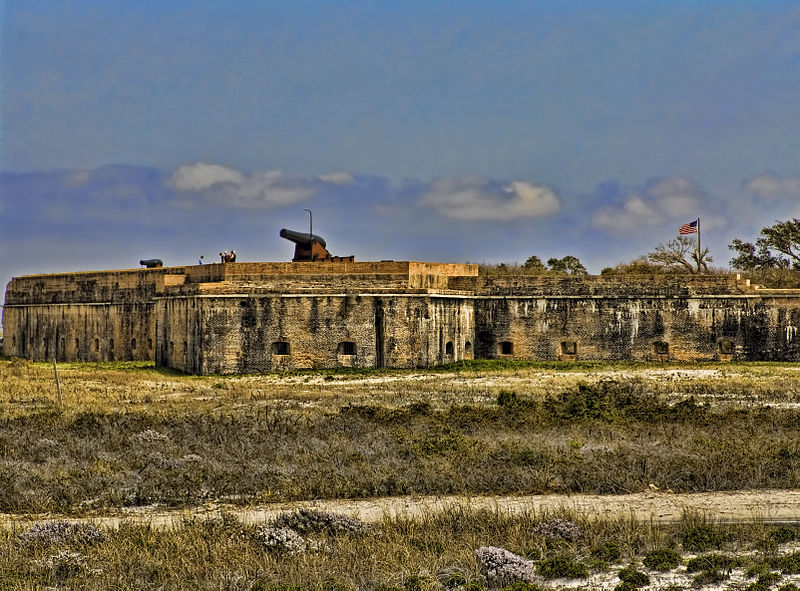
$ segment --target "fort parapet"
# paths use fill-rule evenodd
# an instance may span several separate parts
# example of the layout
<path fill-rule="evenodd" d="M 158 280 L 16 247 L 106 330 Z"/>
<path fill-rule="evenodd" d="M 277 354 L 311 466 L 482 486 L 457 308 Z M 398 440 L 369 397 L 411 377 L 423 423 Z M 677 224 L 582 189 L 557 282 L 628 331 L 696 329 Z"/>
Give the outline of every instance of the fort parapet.
<path fill-rule="evenodd" d="M 477 265 L 396 261 L 374 262 L 316 261 L 287 263 L 239 263 L 26 276 L 14 278 L 7 287 L 3 314 L 4 354 L 38 360 L 155 360 L 157 365 L 196 374 L 258 372 L 289 369 L 350 366 L 367 367 L 425 367 L 469 358 L 641 360 L 799 360 L 800 290 L 764 290 L 726 275 L 621 277 L 580 277 L 556 275 L 478 275 Z"/>

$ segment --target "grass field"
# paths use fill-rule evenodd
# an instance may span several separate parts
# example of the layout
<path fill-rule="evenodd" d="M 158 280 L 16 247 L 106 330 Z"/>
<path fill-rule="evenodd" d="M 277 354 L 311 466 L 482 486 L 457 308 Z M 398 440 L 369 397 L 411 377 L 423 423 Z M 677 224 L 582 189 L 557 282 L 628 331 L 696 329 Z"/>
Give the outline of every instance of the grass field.
<path fill-rule="evenodd" d="M 51 365 L 4 359 L 0 364 L 0 512 L 89 516 L 122 507 L 157 506 L 190 508 L 211 501 L 243 506 L 278 501 L 377 497 L 412 494 L 534 494 L 560 492 L 623 493 L 657 488 L 679 492 L 798 487 L 800 476 L 800 370 L 776 364 L 640 364 L 472 362 L 426 371 L 326 371 L 274 375 L 193 377 L 155 369 L 150 363 L 59 364 L 60 405 Z M 499 547 L 536 561 L 536 584 L 544 584 L 541 561 L 561 559 L 578 562 L 584 588 L 612 588 L 621 582 L 616 571 L 662 546 L 688 556 L 682 535 L 691 520 L 670 528 L 627 521 L 580 523 L 583 515 L 566 516 L 582 526 L 581 539 L 549 541 L 533 531 L 545 516 L 466 512 L 456 516 L 451 513 L 387 520 L 376 526 L 380 534 L 331 536 L 326 531 L 297 555 L 264 547 L 263 532 L 235 521 L 194 523 L 162 533 L 143 526 L 127 526 L 92 545 L 21 544 L 17 531 L 7 531 L 0 562 L 12 589 L 61 584 L 78 588 L 173 588 L 256 589 L 276 584 L 299 584 L 302 588 L 373 589 L 385 585 L 404 589 L 502 587 L 514 581 L 492 580 L 474 553 L 481 546 Z M 795 533 L 778 548 L 767 525 L 750 524 L 746 533 L 726 534 L 712 551 L 747 552 L 747 567 L 781 572 L 784 585 L 793 574 L 781 570 L 777 552 L 791 552 Z M 593 547 L 606 542 L 619 545 L 621 554 L 602 568 Z M 751 584 L 738 564 L 716 570 L 740 570 L 742 589 Z M 679 588 L 695 580 L 672 576 Z"/>

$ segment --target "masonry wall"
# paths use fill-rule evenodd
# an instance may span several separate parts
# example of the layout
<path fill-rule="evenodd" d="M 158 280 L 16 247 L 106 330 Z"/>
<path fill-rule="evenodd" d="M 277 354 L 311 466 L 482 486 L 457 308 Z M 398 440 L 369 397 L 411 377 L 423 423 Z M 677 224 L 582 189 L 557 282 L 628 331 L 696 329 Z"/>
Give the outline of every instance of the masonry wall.
<path fill-rule="evenodd" d="M 4 354 L 40 360 L 155 360 L 158 366 L 171 367 L 190 373 L 242 373 L 318 367 L 425 367 L 466 358 L 758 360 L 800 361 L 800 291 L 756 289 L 729 276 L 661 276 L 642 278 L 546 276 L 477 276 L 475 266 L 409 262 L 374 263 L 244 263 L 19 277 L 8 285 L 3 313 Z"/>
<path fill-rule="evenodd" d="M 472 302 L 468 299 L 405 295 L 273 295 L 207 296 L 158 299 L 156 305 L 159 328 L 157 339 L 157 364 L 176 368 L 189 373 L 251 373 L 305 368 L 346 367 L 426 367 L 471 356 L 473 325 Z"/>
<path fill-rule="evenodd" d="M 154 358 L 155 326 L 153 312 L 153 299 L 157 290 L 168 284 L 181 281 L 180 269 L 162 269 L 28 276 L 12 279 L 7 288 L 3 311 L 4 355 L 41 360 L 55 359 L 62 361 L 149 360 Z"/>
<path fill-rule="evenodd" d="M 765 360 L 800 361 L 800 338 L 796 335 L 800 320 L 800 300 L 796 298 L 779 298 L 767 303 L 760 297 L 733 296 L 663 297 L 516 297 L 480 297 L 475 304 L 476 345 L 475 354 L 478 358 L 560 359 L 637 360 Z"/>

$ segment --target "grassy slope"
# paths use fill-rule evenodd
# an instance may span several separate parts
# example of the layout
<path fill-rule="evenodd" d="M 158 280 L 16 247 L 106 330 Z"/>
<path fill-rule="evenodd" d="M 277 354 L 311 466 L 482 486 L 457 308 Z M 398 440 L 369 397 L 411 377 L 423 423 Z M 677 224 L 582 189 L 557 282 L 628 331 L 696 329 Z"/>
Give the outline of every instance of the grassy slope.
<path fill-rule="evenodd" d="M 297 499 L 383 496 L 414 493 L 538 493 L 571 491 L 609 493 L 645 490 L 650 484 L 677 491 L 796 487 L 800 478 L 800 409 L 793 406 L 800 388 L 799 372 L 773 364 L 692 366 L 581 364 L 477 363 L 424 374 L 416 372 L 316 372 L 283 376 L 193 377 L 158 371 L 144 364 L 64 365 L 60 372 L 65 407 L 57 408 L 51 365 L 0 361 L 0 512 L 70 512 L 155 503 L 188 507 L 213 498 L 242 503 Z"/>

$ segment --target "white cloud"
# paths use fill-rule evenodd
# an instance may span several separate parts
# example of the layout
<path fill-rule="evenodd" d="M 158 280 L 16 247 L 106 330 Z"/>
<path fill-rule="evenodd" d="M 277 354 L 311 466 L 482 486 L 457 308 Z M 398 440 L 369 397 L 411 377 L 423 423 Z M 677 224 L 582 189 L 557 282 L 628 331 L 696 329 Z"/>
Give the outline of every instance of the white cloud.
<path fill-rule="evenodd" d="M 592 218 L 592 226 L 606 229 L 614 233 L 625 233 L 637 228 L 657 228 L 666 223 L 673 224 L 677 222 L 683 223 L 691 220 L 711 209 L 710 204 L 711 199 L 700 186 L 693 181 L 682 177 L 666 177 L 650 181 L 641 191 L 633 192 L 626 196 L 621 206 L 606 206 L 595 212 Z M 703 218 L 703 224 L 705 228 L 725 226 L 727 221 L 717 215 L 708 215 Z"/>
<path fill-rule="evenodd" d="M 418 202 L 423 205 L 434 209 L 443 216 L 455 219 L 505 221 L 523 217 L 537 217 L 551 214 L 559 210 L 561 204 L 558 198 L 551 189 L 522 181 L 515 181 L 503 186 L 494 185 L 482 177 L 450 177 L 435 180 Z"/>
<path fill-rule="evenodd" d="M 660 220 L 658 214 L 654 208 L 637 195 L 630 195 L 621 208 L 605 207 L 595 212 L 591 223 L 596 227 L 604 228 L 614 232 L 623 232 L 632 228 L 646 226 L 655 226 Z"/>
<path fill-rule="evenodd" d="M 743 185 L 747 190 L 760 197 L 769 197 L 775 195 L 800 196 L 800 178 L 781 178 L 769 172 L 765 172 L 749 180 L 745 181 Z"/>
<path fill-rule="evenodd" d="M 350 173 L 343 171 L 338 171 L 330 173 L 318 175 L 318 179 L 324 182 L 343 185 L 346 184 L 351 184 L 355 182 L 355 177 Z"/>
<path fill-rule="evenodd" d="M 280 170 L 276 170 L 251 174 L 246 174 L 221 165 L 201 163 L 180 166 L 167 183 L 178 192 L 196 194 L 180 201 L 184 206 L 199 206 L 215 204 L 233 207 L 273 207 L 291 204 L 311 198 L 315 191 L 314 185 L 303 179 L 295 179 L 288 177 Z"/>
<path fill-rule="evenodd" d="M 201 191 L 222 183 L 231 183 L 235 185 L 240 185 L 244 179 L 244 175 L 236 170 L 221 165 L 202 163 L 196 163 L 181 166 L 173 175 L 170 180 L 170 185 L 178 191 Z"/>

